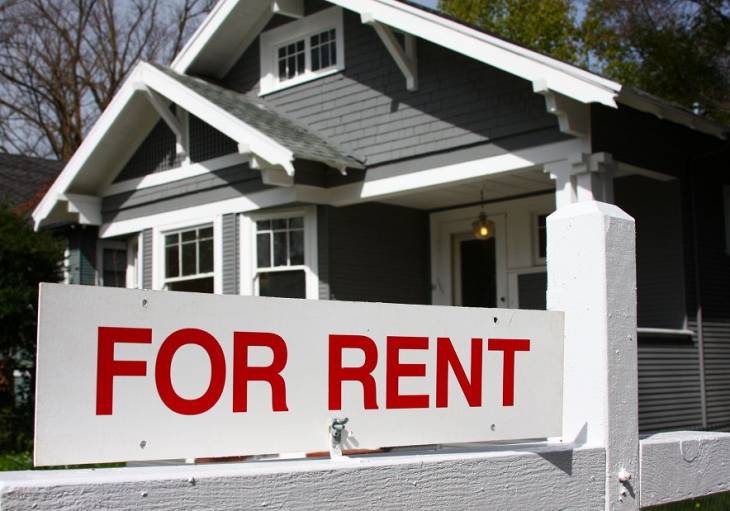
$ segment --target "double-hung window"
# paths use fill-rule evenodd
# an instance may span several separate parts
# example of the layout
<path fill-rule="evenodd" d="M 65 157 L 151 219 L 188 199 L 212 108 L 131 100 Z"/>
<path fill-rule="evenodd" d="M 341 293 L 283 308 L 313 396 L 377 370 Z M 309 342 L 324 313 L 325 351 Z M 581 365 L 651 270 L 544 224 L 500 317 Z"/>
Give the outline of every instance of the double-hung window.
<path fill-rule="evenodd" d="M 263 296 L 291 298 L 318 298 L 317 260 L 316 247 L 316 210 L 312 208 L 302 208 L 295 210 L 267 213 L 257 213 L 242 216 L 241 285 L 241 293 Z"/>
<path fill-rule="evenodd" d="M 306 283 L 304 245 L 304 219 L 300 215 L 295 217 L 260 220 L 256 222 L 256 278 L 258 295 L 294 298 L 306 298 Z"/>
<path fill-rule="evenodd" d="M 264 94 L 324 76 L 344 69 L 344 48 L 342 28 L 342 12 L 340 8 L 334 7 L 261 33 L 260 53 L 262 74 L 260 86 L 260 93 Z"/>
<path fill-rule="evenodd" d="M 198 227 L 164 234 L 164 285 L 166 289 L 178 291 L 186 291 L 214 293 L 214 259 L 213 228 L 210 224 Z"/>

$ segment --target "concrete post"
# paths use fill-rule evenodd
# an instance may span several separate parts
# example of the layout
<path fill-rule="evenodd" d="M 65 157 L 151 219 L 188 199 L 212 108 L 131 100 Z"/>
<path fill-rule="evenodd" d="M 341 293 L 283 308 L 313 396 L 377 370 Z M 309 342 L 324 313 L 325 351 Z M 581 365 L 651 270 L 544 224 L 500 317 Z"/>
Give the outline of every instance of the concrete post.
<path fill-rule="evenodd" d="M 636 322 L 635 221 L 616 206 L 593 201 L 586 201 L 565 205 L 547 218 L 548 309 L 565 311 L 565 359 L 563 440 L 589 446 L 606 447 L 606 510 L 639 510 L 639 465 Z"/>

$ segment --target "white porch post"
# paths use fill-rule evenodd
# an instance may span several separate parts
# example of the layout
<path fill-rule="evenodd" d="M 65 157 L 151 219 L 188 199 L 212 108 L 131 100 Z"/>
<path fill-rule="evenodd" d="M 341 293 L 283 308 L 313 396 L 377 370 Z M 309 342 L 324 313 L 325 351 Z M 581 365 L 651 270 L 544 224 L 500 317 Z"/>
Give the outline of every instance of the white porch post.
<path fill-rule="evenodd" d="M 615 164 L 610 153 L 577 153 L 566 159 L 545 165 L 545 170 L 556 183 L 556 207 L 559 208 L 567 204 L 582 201 L 596 200 L 608 203 L 613 203 L 613 180 Z"/>
<path fill-rule="evenodd" d="M 606 448 L 606 510 L 639 510 L 639 464 L 636 322 L 636 277 L 634 220 L 616 206 L 594 201 L 585 201 L 562 206 L 547 219 L 548 310 L 565 311 L 565 328 L 563 441 Z"/>

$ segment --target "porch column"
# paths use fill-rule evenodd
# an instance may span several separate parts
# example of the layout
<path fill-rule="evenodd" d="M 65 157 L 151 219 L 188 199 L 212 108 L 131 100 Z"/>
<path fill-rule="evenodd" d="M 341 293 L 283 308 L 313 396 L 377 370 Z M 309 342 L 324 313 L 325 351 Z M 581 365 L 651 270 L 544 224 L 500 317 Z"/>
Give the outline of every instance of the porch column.
<path fill-rule="evenodd" d="M 613 204 L 613 180 L 615 164 L 610 153 L 599 152 L 601 153 L 576 153 L 565 159 L 545 165 L 544 169 L 556 183 L 556 208 L 573 203 L 594 200 Z"/>

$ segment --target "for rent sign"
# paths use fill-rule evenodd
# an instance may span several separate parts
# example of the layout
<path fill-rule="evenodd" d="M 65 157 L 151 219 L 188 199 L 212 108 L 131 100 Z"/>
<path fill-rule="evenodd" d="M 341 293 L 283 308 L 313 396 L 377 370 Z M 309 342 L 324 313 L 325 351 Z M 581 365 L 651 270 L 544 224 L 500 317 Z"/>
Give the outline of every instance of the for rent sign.
<path fill-rule="evenodd" d="M 538 438 L 560 435 L 562 402 L 563 314 L 552 312 L 300 300 L 145 291 L 45 284 L 41 287 L 37 377 L 35 463 L 41 465 L 293 452 L 324 451 L 330 447 L 329 426 L 333 418 L 349 418 L 344 447 L 371 448 L 405 445 Z"/>

